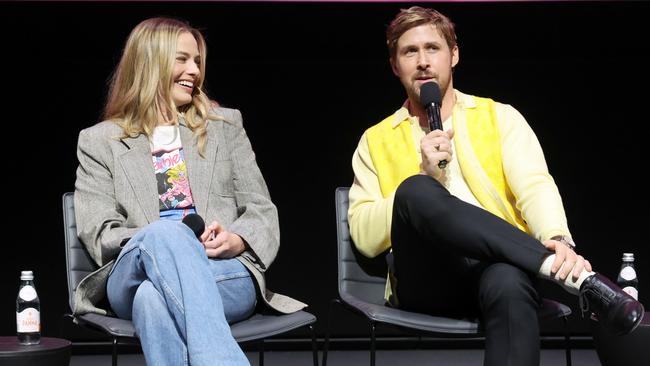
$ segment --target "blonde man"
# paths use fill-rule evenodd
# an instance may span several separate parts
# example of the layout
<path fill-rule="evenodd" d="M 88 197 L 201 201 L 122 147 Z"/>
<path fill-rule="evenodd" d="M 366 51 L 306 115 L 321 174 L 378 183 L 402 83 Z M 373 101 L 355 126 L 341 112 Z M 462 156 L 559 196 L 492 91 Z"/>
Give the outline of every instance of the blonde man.
<path fill-rule="evenodd" d="M 389 305 L 409 310 L 447 316 L 479 315 L 484 321 L 486 340 L 485 365 L 539 365 L 539 331 L 536 311 L 540 300 L 534 284 L 535 276 L 557 281 L 569 292 L 582 295 L 583 303 L 599 317 L 602 323 L 616 333 L 624 334 L 633 330 L 643 318 L 644 307 L 602 276 L 593 272 L 590 263 L 575 252 L 558 189 L 549 173 L 537 138 L 522 116 L 511 106 L 460 92 L 453 86 L 453 71 L 460 58 L 454 26 L 449 19 L 435 10 L 413 7 L 401 11 L 388 27 L 387 36 L 391 68 L 405 88 L 407 99 L 400 109 L 364 133 L 354 154 L 352 162 L 355 178 L 350 191 L 349 221 L 352 238 L 360 251 L 371 258 L 391 248 L 386 298 Z M 430 130 L 425 108 L 420 102 L 420 87 L 426 82 L 435 82 L 440 86 L 443 129 Z M 445 166 L 438 164 L 444 160 L 449 163 Z"/>

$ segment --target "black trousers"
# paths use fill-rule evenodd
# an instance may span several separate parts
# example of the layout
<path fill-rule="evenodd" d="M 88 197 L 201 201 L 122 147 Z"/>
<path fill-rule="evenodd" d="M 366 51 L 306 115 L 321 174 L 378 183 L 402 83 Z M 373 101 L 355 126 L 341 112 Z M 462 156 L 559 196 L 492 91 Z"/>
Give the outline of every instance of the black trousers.
<path fill-rule="evenodd" d="M 394 262 L 392 268 L 396 283 L 394 287 L 401 309 L 451 317 L 479 316 L 484 322 L 486 340 L 485 365 L 539 365 L 539 328 L 537 314 L 540 298 L 534 285 L 536 275 L 544 258 L 549 252 L 539 241 L 489 212 L 454 197 L 437 181 L 429 176 L 417 175 L 406 179 L 397 189 L 394 202 L 391 236 Z"/>

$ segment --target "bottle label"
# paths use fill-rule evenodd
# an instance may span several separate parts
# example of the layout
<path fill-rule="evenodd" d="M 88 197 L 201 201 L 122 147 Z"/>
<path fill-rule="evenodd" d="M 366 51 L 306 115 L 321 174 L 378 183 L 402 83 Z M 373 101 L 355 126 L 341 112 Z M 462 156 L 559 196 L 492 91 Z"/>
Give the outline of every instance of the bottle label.
<path fill-rule="evenodd" d="M 16 312 L 17 326 L 17 333 L 29 333 L 40 332 L 40 312 L 34 308 L 27 308 L 20 312 Z"/>
<path fill-rule="evenodd" d="M 636 300 L 638 300 L 638 290 L 635 288 L 631 286 L 626 286 L 628 287 L 624 287 L 622 290 L 628 294 Z"/>
<path fill-rule="evenodd" d="M 621 270 L 620 275 L 622 278 L 629 281 L 635 279 L 637 275 L 633 267 L 629 266 L 626 266 Z"/>
<path fill-rule="evenodd" d="M 30 301 L 35 299 L 38 296 L 34 287 L 29 285 L 21 288 L 19 292 L 19 296 L 22 300 L 26 301 Z"/>

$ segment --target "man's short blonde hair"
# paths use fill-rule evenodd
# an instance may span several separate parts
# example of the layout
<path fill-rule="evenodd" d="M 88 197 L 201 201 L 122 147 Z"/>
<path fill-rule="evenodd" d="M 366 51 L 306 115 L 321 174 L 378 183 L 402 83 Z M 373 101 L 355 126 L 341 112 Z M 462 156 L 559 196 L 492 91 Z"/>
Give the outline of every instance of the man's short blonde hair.
<path fill-rule="evenodd" d="M 398 39 L 407 31 L 412 28 L 425 24 L 433 24 L 445 39 L 450 49 L 453 49 L 457 44 L 457 40 L 454 25 L 449 18 L 435 10 L 423 8 L 418 6 L 414 6 L 407 9 L 401 9 L 397 15 L 389 25 L 386 31 L 386 36 L 390 57 L 393 58 L 396 56 Z"/>

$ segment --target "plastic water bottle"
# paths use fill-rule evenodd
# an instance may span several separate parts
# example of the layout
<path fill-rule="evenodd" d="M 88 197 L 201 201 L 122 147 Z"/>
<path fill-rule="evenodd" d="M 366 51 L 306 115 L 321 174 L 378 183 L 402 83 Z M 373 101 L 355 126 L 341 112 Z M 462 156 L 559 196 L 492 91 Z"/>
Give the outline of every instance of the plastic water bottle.
<path fill-rule="evenodd" d="M 622 262 L 621 268 L 618 276 L 617 283 L 622 289 L 624 291 L 634 298 L 638 300 L 638 278 L 634 266 L 634 253 L 623 253 Z"/>
<path fill-rule="evenodd" d="M 34 284 L 34 277 L 32 271 L 22 271 L 20 279 L 21 281 L 16 303 L 17 336 L 20 344 L 26 345 L 39 344 L 41 335 L 40 310 L 40 302 Z"/>

